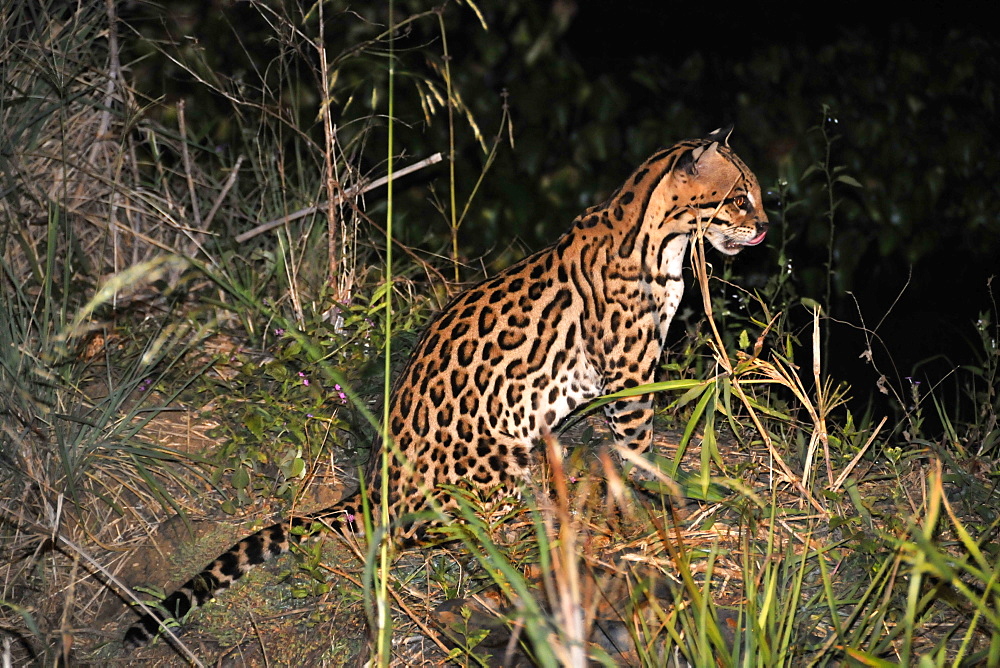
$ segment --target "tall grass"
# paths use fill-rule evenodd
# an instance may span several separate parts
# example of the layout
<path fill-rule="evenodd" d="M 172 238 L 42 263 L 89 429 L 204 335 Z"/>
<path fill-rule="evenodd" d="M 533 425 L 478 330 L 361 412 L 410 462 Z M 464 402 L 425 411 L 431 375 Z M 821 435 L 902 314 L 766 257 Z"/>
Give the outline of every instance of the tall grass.
<path fill-rule="evenodd" d="M 950 500 L 941 458 L 925 456 L 904 461 L 892 453 L 884 418 L 877 425 L 844 423 L 845 388 L 836 388 L 821 370 L 821 320 L 814 316 L 811 351 L 814 360 L 804 373 L 777 352 L 794 350 L 790 332 L 772 329 L 776 319 L 768 317 L 747 354 L 739 350 L 732 360 L 714 331 L 717 375 L 703 382 L 672 381 L 633 390 L 636 394 L 654 389 L 674 393 L 678 404 L 695 404 L 678 436 L 671 471 L 682 461 L 717 472 L 709 480 L 731 490 L 723 504 L 710 504 L 685 523 L 673 513 L 682 485 L 644 485 L 665 495 L 659 508 L 651 507 L 651 523 L 642 549 L 630 555 L 634 564 L 663 558 L 663 571 L 641 575 L 621 562 L 608 573 L 608 558 L 594 548 L 595 529 L 608 520 L 578 505 L 565 494 L 566 473 L 556 452 L 549 452 L 555 496 L 541 495 L 531 501 L 544 588 L 538 593 L 475 521 L 475 506 L 466 509 L 467 544 L 513 602 L 506 613 L 513 627 L 528 631 L 523 641 L 536 665 L 685 665 L 813 665 L 839 665 L 847 659 L 865 665 L 998 665 L 1000 640 L 996 624 L 1000 595 L 994 561 L 982 549 L 993 543 L 998 525 L 994 512 L 984 525 L 967 505 L 964 519 Z M 629 628 L 631 643 L 619 643 L 611 656 L 598 639 L 605 630 L 594 631 L 594 591 L 610 599 L 614 580 L 632 582 L 630 602 L 611 615 Z M 727 470 L 735 443 L 741 451 L 758 451 L 763 457 L 751 480 Z M 712 331 L 708 275 L 700 243 L 691 249 Z M 733 428 L 729 452 L 706 455 L 720 440 L 716 417 Z M 958 487 L 981 503 L 995 492 L 966 478 Z M 886 450 L 900 463 L 887 471 L 867 459 L 873 448 Z M 695 431 L 701 439 L 700 463 L 683 454 Z M 622 487 L 614 472 L 604 471 L 609 493 Z M 895 493 L 907 510 L 893 522 Z M 589 619 L 588 631 L 581 636 L 574 615 Z M 594 590 L 579 586 L 579 573 L 587 573 Z M 727 539 L 736 525 L 741 529 L 737 543 Z M 951 630 L 941 633 L 939 620 L 949 620 Z M 880 486 L 896 489 L 887 500 Z M 971 533 L 969 523 L 979 523 L 979 532 Z M 821 454 L 822 467 L 809 465 Z M 574 654 L 585 646 L 586 660 Z M 699 525 L 710 530 L 697 536 Z"/>
<path fill-rule="evenodd" d="M 367 158 L 370 132 L 382 123 L 376 95 L 383 83 L 374 76 L 372 106 L 348 117 L 339 82 L 364 69 L 354 63 L 371 58 L 394 31 L 433 13 L 410 16 L 388 29 L 356 14 L 367 39 L 330 55 L 321 7 L 290 15 L 259 2 L 251 6 L 284 40 L 272 66 L 279 76 L 248 84 L 207 73 L 202 52 L 147 41 L 212 94 L 229 103 L 241 142 L 220 149 L 192 130 L 185 101 L 170 108 L 131 89 L 122 64 L 142 31 L 141 16 L 120 22 L 115 4 L 76 6 L 52 0 L 44 5 L 17 3 L 4 8 L 3 187 L 3 361 L 2 437 L 4 498 L 25 501 L 3 506 L 5 552 L 30 555 L 6 566 L 5 608 L 26 657 L 71 652 L 77 598 L 62 598 L 61 639 L 53 643 L 53 610 L 23 605 L 23 583 L 52 587 L 33 576 L 47 562 L 56 574 L 79 557 L 68 545 L 101 546 L 98 564 L 112 561 L 105 548 L 137 536 L 134 526 L 150 526 L 167 513 L 186 514 L 197 484 L 212 488 L 227 513 L 277 497 L 297 504 L 347 424 L 337 416 L 350 396 L 363 414 L 368 395 L 355 395 L 343 367 L 378 351 L 394 334 L 387 313 L 393 291 L 409 291 L 407 276 L 423 269 L 437 282 L 438 270 L 412 250 L 401 246 L 413 265 L 374 286 L 366 242 L 357 232 L 367 218 L 363 197 L 369 186 L 356 166 Z M 228 441 L 213 452 L 182 450 L 147 440 L 151 425 L 164 409 L 186 412 L 208 400 L 225 415 L 220 428 Z M 314 85 L 321 98 L 321 141 L 295 118 L 276 112 L 288 90 L 275 84 Z M 228 393 L 227 384 L 260 393 L 256 370 L 284 388 L 250 404 Z M 225 337 L 234 330 L 244 342 L 206 355 L 206 339 Z M 54 553 L 40 548 L 67 525 L 73 528 Z M 413 309 L 398 321 L 407 332 L 419 325 L 422 310 Z M 316 54 L 316 69 L 303 71 L 295 61 L 300 53 Z M 235 221 L 261 221 L 249 234 L 236 234 Z M 72 585 L 102 591 L 93 577 Z M 278 356 L 255 352 L 256 347 L 276 347 Z M 107 568 L 96 579 L 115 579 Z"/>
<path fill-rule="evenodd" d="M 630 556 L 638 563 L 663 553 L 666 568 L 639 576 L 629 567 L 608 568 L 608 559 L 594 548 L 595 528 L 608 521 L 568 498 L 558 449 L 550 448 L 554 497 L 542 493 L 531 501 L 542 587 L 538 594 L 516 563 L 476 521 L 478 505 L 465 508 L 466 529 L 456 530 L 507 596 L 511 606 L 503 613 L 515 631 L 523 629 L 521 645 L 535 665 L 708 665 L 839 665 L 846 660 L 868 665 L 1000 665 L 996 569 L 982 548 L 996 542 L 997 513 L 981 511 L 996 490 L 956 470 L 950 492 L 970 498 L 962 516 L 949 501 L 943 463 L 962 451 L 949 447 L 906 454 L 890 440 L 896 432 L 864 416 L 859 424 L 846 406 L 851 390 L 833 381 L 823 367 L 822 322 L 817 305 L 777 301 L 784 308 L 811 308 L 810 346 L 803 348 L 770 303 L 751 297 L 760 315 L 742 320 L 739 348 L 734 354 L 715 321 L 709 268 L 700 238 L 692 246 L 692 262 L 701 292 L 715 373 L 705 380 L 671 380 L 603 398 L 595 407 L 625 395 L 655 391 L 674 394 L 670 404 L 684 416 L 673 457 L 653 457 L 672 477 L 644 487 L 664 495 L 652 513 L 644 550 Z M 993 391 L 996 338 L 984 336 L 984 365 L 971 370 L 969 388 L 980 404 L 979 417 L 963 426 L 970 434 L 993 433 Z M 629 642 L 618 642 L 610 654 L 600 638 L 609 634 L 594 621 L 594 592 L 610 601 L 615 581 L 632 582 L 629 604 L 615 608 L 611 617 L 629 628 Z M 724 502 L 710 505 L 685 525 L 673 511 L 680 496 L 719 500 L 711 485 L 731 490 Z M 727 462 L 734 448 L 763 455 L 758 465 L 737 474 Z M 608 494 L 616 498 L 623 485 L 612 471 L 604 470 Z M 685 455 L 696 433 L 701 446 L 697 463 Z M 743 530 L 737 546 L 726 540 L 735 523 Z M 682 461 L 701 468 L 694 480 L 680 468 Z M 959 446 L 966 437 L 949 427 L 950 445 Z M 624 451 L 622 457 L 656 473 L 649 464 Z M 947 411 L 936 397 L 933 402 L 946 425 Z M 707 536 L 692 537 L 697 526 L 711 527 Z M 943 634 L 936 625 L 944 618 L 953 626 Z M 978 328 L 990 331 L 990 316 L 983 316 Z M 580 573 L 587 573 L 592 589 L 580 585 Z M 811 359 L 804 364 L 794 358 L 805 351 Z M 727 454 L 718 450 L 720 440 L 729 441 Z M 732 431 L 726 439 L 719 435 L 723 424 Z M 887 468 L 871 454 L 888 456 Z M 978 452 L 993 447 L 989 435 Z M 968 523 L 980 526 L 974 538 Z"/>
<path fill-rule="evenodd" d="M 166 441 L 152 443 L 141 435 L 185 388 L 186 382 L 161 384 L 207 335 L 197 318 L 176 319 L 175 301 L 156 284 L 183 285 L 184 264 L 161 250 L 190 236 L 177 228 L 168 183 L 139 187 L 137 133 L 126 132 L 130 95 L 121 74 L 113 4 L 66 7 L 61 2 L 5 4 L 2 58 L 4 147 L 0 154 L 3 197 L 0 201 L 0 233 L 5 251 L 0 262 L 0 469 L 0 527 L 4 545 L 3 626 L 16 642 L 5 650 L 5 660 L 33 658 L 45 663 L 68 659 L 82 625 L 106 599 L 120 564 L 108 549 L 150 519 L 150 513 L 177 512 L 176 498 L 206 481 L 201 459 Z M 168 317 L 143 319 L 159 310 Z"/>

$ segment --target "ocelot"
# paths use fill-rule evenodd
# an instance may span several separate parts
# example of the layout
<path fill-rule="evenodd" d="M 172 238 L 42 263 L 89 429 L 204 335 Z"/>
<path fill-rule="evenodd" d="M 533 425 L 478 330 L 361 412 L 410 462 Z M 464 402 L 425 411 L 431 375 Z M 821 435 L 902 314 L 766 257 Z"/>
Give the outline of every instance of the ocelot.
<path fill-rule="evenodd" d="M 585 210 L 556 242 L 457 296 L 428 326 L 395 383 L 390 399 L 391 454 L 388 469 L 388 497 L 381 498 L 381 446 L 374 446 L 364 485 L 373 505 L 387 504 L 395 538 L 402 547 L 419 542 L 430 524 L 406 519 L 434 502 L 446 512 L 457 507 L 446 486 L 516 490 L 527 475 L 531 448 L 575 409 L 594 397 L 652 382 L 663 350 L 665 337 L 683 292 L 682 270 L 689 241 L 698 229 L 719 252 L 730 255 L 763 242 L 768 225 L 757 179 L 728 146 L 729 127 L 704 138 L 680 142 L 649 157 L 606 202 Z M 360 491 L 323 510 L 265 528 L 240 541 L 162 602 L 163 616 L 177 619 L 227 588 L 252 567 L 288 550 L 293 527 L 321 522 L 336 532 L 361 532 Z M 605 414 L 617 443 L 644 452 L 651 443 L 652 396 L 647 394 L 608 404 Z M 155 636 L 162 620 L 148 614 L 127 631 L 125 644 L 140 645 Z"/>

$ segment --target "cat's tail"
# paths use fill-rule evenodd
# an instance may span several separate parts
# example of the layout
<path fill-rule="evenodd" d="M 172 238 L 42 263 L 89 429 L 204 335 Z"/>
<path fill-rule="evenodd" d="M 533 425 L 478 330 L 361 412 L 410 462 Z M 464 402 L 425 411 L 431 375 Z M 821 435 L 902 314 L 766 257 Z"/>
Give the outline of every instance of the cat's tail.
<path fill-rule="evenodd" d="M 181 620 L 191 611 L 220 594 L 253 568 L 289 551 L 290 541 L 297 541 L 303 533 L 309 532 L 316 521 L 333 530 L 342 533 L 354 532 L 361 525 L 359 495 L 355 493 L 328 508 L 267 527 L 239 541 L 179 588 L 170 594 L 155 608 L 153 614 L 146 614 L 128 629 L 122 641 L 126 647 L 139 647 L 149 642 L 157 635 L 164 624 L 173 620 Z"/>

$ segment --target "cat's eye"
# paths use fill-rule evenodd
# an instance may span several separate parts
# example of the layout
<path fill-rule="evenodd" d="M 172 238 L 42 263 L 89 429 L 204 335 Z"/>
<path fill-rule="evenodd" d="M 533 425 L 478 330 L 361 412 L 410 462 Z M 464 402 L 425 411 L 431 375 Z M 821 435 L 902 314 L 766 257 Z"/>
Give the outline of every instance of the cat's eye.
<path fill-rule="evenodd" d="M 745 195 L 738 195 L 733 198 L 733 202 L 738 208 L 743 209 L 747 208 L 749 200 Z"/>

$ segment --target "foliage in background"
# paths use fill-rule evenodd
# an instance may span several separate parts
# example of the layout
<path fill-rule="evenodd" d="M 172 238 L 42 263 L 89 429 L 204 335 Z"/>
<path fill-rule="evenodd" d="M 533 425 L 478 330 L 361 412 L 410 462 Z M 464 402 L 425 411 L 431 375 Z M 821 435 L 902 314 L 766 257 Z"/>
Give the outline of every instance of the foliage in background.
<path fill-rule="evenodd" d="M 483 8 L 487 32 L 474 12 L 450 8 L 443 12 L 452 59 L 476 66 L 454 68 L 455 87 L 481 129 L 499 126 L 501 90 L 509 91 L 517 132 L 517 152 L 501 156 L 498 170 L 513 169 L 526 177 L 514 183 L 485 183 L 482 221 L 504 220 L 507 226 L 482 225 L 481 249 L 510 243 L 514 236 L 532 247 L 560 232 L 581 206 L 600 199 L 634 165 L 659 146 L 735 120 L 737 147 L 755 163 L 785 178 L 802 174 L 821 148 L 806 139 L 822 105 L 828 105 L 842 135 L 841 159 L 866 189 L 864 200 L 854 197 L 844 213 L 846 230 L 837 238 L 840 289 L 851 287 L 859 258 L 853 249 L 870 245 L 880 257 L 901 253 L 901 267 L 931 254 L 943 238 L 971 256 L 991 255 L 999 232 L 983 193 L 997 193 L 997 168 L 986 148 L 995 145 L 996 87 L 994 45 L 960 30 L 946 31 L 934 52 L 927 51 L 921 32 L 893 26 L 891 39 L 871 40 L 863 30 L 847 33 L 817 51 L 776 45 L 748 50 L 745 58 L 733 59 L 730 51 L 691 53 L 675 64 L 655 56 L 621 54 L 615 65 L 595 66 L 581 46 L 566 39 L 575 21 L 573 3 L 513 3 Z M 269 39 L 271 27 L 251 3 L 222 14 L 209 4 L 177 2 L 166 9 L 138 5 L 135 10 L 152 14 L 133 17 L 141 33 L 153 39 L 188 37 L 177 57 L 191 59 L 221 82 L 232 76 L 245 87 L 258 85 L 269 76 L 283 84 L 281 101 L 306 130 L 315 126 L 316 92 L 268 67 L 282 41 Z M 441 34 L 435 21 L 407 22 L 399 37 L 406 45 L 435 45 L 434 50 L 400 51 L 400 69 L 407 73 L 396 94 L 402 142 L 417 156 L 434 152 L 448 132 L 442 117 L 430 114 L 443 106 Z M 169 113 L 178 97 L 198 100 L 198 134 L 231 149 L 240 142 L 228 103 L 208 88 L 193 86 L 183 67 L 145 49 L 149 57 L 134 65 L 140 88 L 166 92 L 161 113 Z M 333 91 L 348 139 L 361 131 L 350 115 L 377 102 L 387 72 L 374 53 L 340 72 Z M 330 13 L 330 37 L 345 45 L 364 44 L 385 24 L 385 9 L 371 6 L 342 14 Z M 459 160 L 476 160 L 475 145 L 482 145 L 484 131 L 456 137 Z M 810 227 L 803 230 L 802 248 L 826 255 L 826 231 Z M 417 15 L 424 3 L 403 3 L 403 14 Z M 477 175 L 462 169 L 457 177 L 466 187 Z M 823 196 L 817 184 L 802 183 L 803 192 Z M 632 72 L 629 78 L 612 77 L 611 66 Z M 428 221 L 413 232 L 431 232 Z M 920 197 L 898 197 L 914 189 Z M 825 283 L 804 277 L 806 285 Z"/>
<path fill-rule="evenodd" d="M 890 26 L 890 38 L 874 38 L 866 27 L 843 32 L 818 47 L 792 41 L 784 45 L 753 41 L 703 47 L 674 20 L 639 12 L 653 23 L 639 35 L 667 29 L 672 47 L 652 52 L 662 40 L 638 41 L 602 33 L 601 10 L 571 2 L 512 2 L 479 8 L 484 15 L 447 4 L 439 21 L 420 18 L 428 5 L 415 1 L 401 4 L 400 13 L 417 18 L 400 29 L 396 115 L 399 143 L 414 160 L 428 156 L 451 140 L 460 169 L 454 174 L 457 192 L 478 194 L 464 226 L 476 233 L 459 235 L 459 258 L 470 262 L 473 277 L 481 254 L 495 271 L 556 236 L 581 209 L 607 196 L 629 170 L 659 147 L 735 121 L 734 146 L 792 209 L 781 213 L 784 254 L 740 259 L 741 284 L 752 289 L 769 279 L 777 262 L 796 296 L 822 301 L 835 323 L 839 343 L 830 359 L 867 397 L 880 376 L 859 357 L 867 345 L 855 328 L 863 323 L 881 325 L 873 354 L 901 392 L 905 375 L 936 381 L 952 367 L 973 361 L 977 336 L 969 326 L 985 296 L 1000 233 L 992 205 L 999 193 L 996 162 L 996 44 L 966 29 L 943 30 L 931 50 L 923 31 L 901 24 Z M 239 130 L 231 91 L 280 90 L 274 115 L 295 120 L 306 136 L 318 141 L 316 85 L 307 65 L 271 66 L 288 41 L 268 39 L 277 21 L 248 3 L 224 12 L 204 3 L 174 2 L 166 9 L 136 4 L 131 19 L 142 39 L 128 45 L 144 58 L 133 65 L 139 88 L 151 91 L 151 116 L 170 118 L 183 98 L 199 137 L 232 156 L 244 150 L 248 132 Z M 386 118 L 370 113 L 384 102 L 385 69 L 378 49 L 365 50 L 386 23 L 385 7 L 370 4 L 344 13 L 328 12 L 330 53 L 342 50 L 331 91 L 350 164 L 378 172 L 385 132 L 364 135 L 367 129 L 384 126 Z M 425 188 L 401 186 L 397 235 L 403 243 L 451 256 L 448 170 L 437 167 L 424 175 L 442 217 L 427 210 Z M 477 183 L 490 138 L 509 111 L 514 147 L 498 151 L 491 171 L 502 176 Z M 807 168 L 825 162 L 847 171 L 833 210 L 827 180 Z M 952 265 L 965 266 L 967 300 L 951 300 Z M 955 343 L 941 360 L 935 338 L 920 331 L 944 329 Z M 451 132 L 444 97 L 450 83 L 457 123 L 471 131 Z M 153 47 L 166 38 L 181 48 L 168 59 Z M 211 77 L 212 86 L 196 85 L 191 69 Z M 833 211 L 832 221 L 812 215 L 816 211 Z"/>

